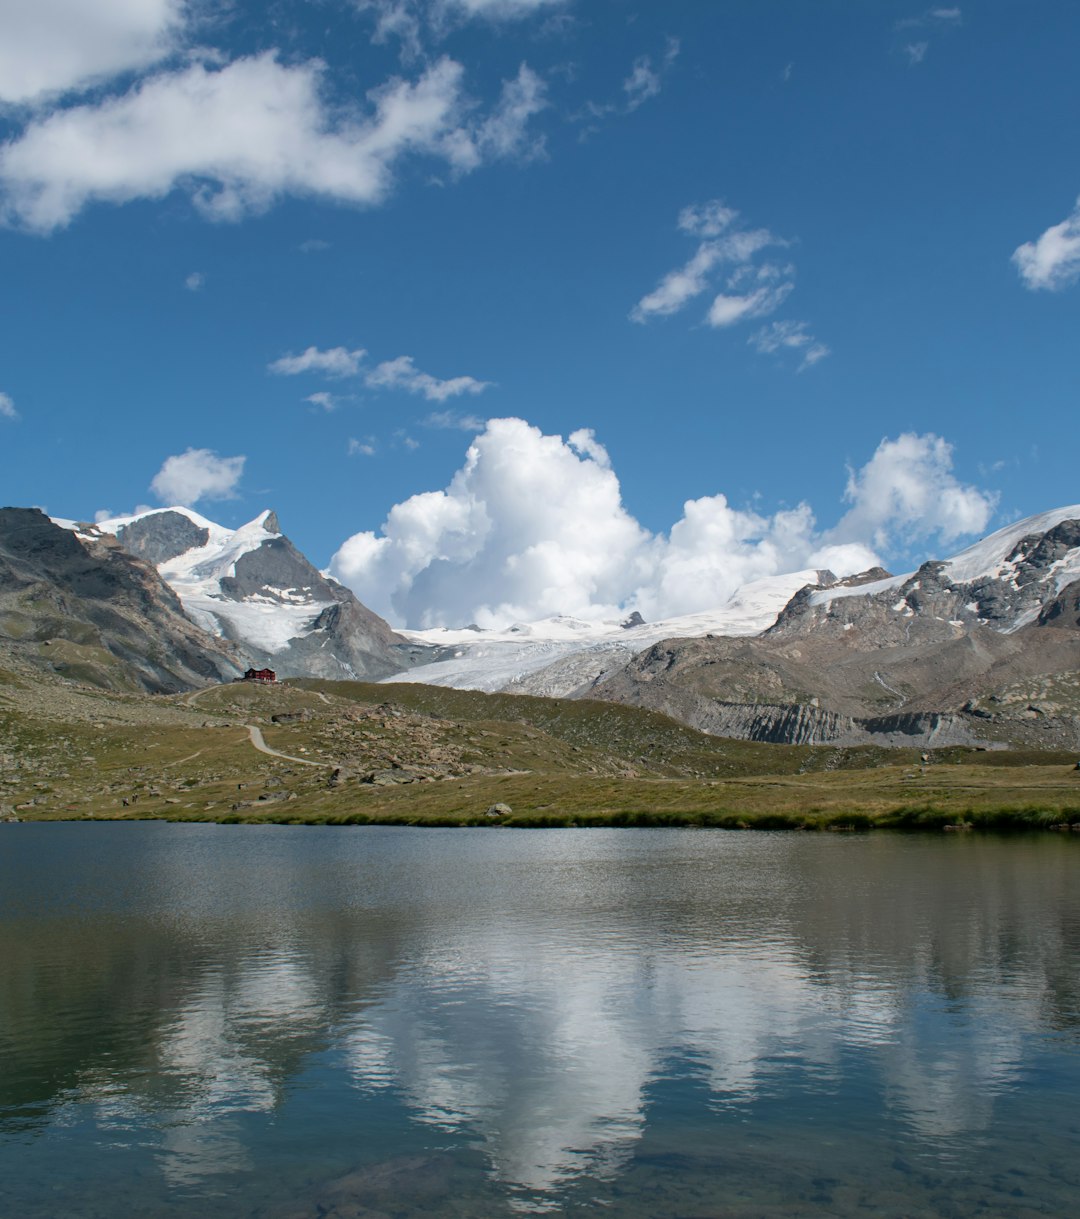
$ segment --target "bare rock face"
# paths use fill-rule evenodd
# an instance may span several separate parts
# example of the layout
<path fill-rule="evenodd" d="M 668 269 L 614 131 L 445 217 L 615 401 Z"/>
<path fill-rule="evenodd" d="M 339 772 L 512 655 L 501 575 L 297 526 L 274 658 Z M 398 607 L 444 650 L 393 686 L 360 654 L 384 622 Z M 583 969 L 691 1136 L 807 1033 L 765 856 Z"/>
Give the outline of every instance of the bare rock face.
<path fill-rule="evenodd" d="M 123 550 L 112 538 L 81 538 L 75 532 L 59 527 L 37 509 L 0 508 L 0 637 L 35 666 L 104 688 L 172 692 L 196 688 L 210 681 L 230 679 L 241 671 L 235 652 L 221 640 L 206 634 L 187 618 L 178 599 L 151 564 Z"/>
<path fill-rule="evenodd" d="M 200 527 L 185 514 L 173 511 L 152 513 L 118 529 L 117 538 L 128 552 L 156 566 L 198 547 L 204 546 L 209 539 L 209 530 Z"/>

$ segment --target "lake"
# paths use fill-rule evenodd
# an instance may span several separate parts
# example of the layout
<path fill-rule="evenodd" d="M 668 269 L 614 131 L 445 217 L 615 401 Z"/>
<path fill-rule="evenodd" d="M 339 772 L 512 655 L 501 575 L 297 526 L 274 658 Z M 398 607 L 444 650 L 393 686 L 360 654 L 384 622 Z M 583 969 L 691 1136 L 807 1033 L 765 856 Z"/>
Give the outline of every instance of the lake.
<path fill-rule="evenodd" d="M 851 1216 L 1066 1216 L 1080 1213 L 1080 845 L 1069 835 L 1022 836 L 752 833 L 690 830 L 468 830 L 76 823 L 0 826 L 0 1214 L 27 1219 L 203 1216 L 289 1219 L 560 1214 L 648 1217 Z"/>

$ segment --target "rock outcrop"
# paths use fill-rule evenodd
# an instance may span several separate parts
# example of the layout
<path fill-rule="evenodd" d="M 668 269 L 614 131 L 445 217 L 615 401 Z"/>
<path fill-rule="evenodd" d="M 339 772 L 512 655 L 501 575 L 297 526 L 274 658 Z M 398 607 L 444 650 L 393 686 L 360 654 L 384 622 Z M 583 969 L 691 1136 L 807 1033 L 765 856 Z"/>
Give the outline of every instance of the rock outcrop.
<path fill-rule="evenodd" d="M 200 630 L 185 614 L 179 600 L 151 564 L 123 549 L 115 540 L 59 527 L 38 509 L 0 508 L 0 637 L 24 661 L 78 681 L 109 689 L 169 692 L 193 689 L 210 681 L 227 680 L 241 671 L 240 658 L 228 644 Z"/>

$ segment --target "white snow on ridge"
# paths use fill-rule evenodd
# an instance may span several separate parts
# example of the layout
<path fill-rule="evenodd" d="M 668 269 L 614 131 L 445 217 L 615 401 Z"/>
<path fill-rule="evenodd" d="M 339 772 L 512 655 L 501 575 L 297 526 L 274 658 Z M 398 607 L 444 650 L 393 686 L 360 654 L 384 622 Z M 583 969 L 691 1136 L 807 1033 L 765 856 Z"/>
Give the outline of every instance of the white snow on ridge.
<path fill-rule="evenodd" d="M 984 578 L 1006 579 L 1015 572 L 1016 561 L 1007 562 L 1007 557 L 1025 536 L 1044 534 L 1065 520 L 1080 519 L 1080 504 L 1060 508 L 1019 520 L 995 532 L 943 562 L 949 579 L 955 584 L 968 583 Z M 856 586 L 824 589 L 814 593 L 811 599 L 813 605 L 826 604 L 836 599 L 874 595 L 899 586 L 912 578 L 915 573 L 909 573 L 884 580 Z M 1080 577 L 1080 547 L 1072 551 L 1052 568 L 1057 592 Z M 1029 618 L 1037 616 L 1037 609 Z"/>
<path fill-rule="evenodd" d="M 894 576 L 881 580 L 858 585 L 821 589 L 812 593 L 810 601 L 812 605 L 826 604 L 838 599 L 854 597 L 871 596 L 898 587 L 911 578 L 911 573 L 906 575 Z"/>
<path fill-rule="evenodd" d="M 981 577 L 1006 577 L 1013 569 L 1013 565 L 1006 562 L 1006 557 L 1025 536 L 1045 533 L 1065 520 L 1080 519 L 1080 505 L 1073 505 L 1025 518 L 1001 529 L 946 561 L 950 578 L 955 582 L 969 582 Z M 1054 568 L 1058 592 L 1070 581 L 1080 577 L 1080 549 L 1072 552 Z"/>
<path fill-rule="evenodd" d="M 708 635 L 743 636 L 759 634 L 772 625 L 793 594 L 806 585 L 820 582 L 819 570 L 810 569 L 751 582 L 737 590 L 725 605 L 715 609 L 624 629 L 618 620 L 588 621 L 561 615 L 528 624 L 515 624 L 502 630 L 442 629 L 400 632 L 415 642 L 455 649 L 451 658 L 383 679 L 385 683 L 413 682 L 492 692 L 524 683 L 530 689 L 538 685 L 525 680 L 555 665 L 550 683 L 542 683 L 545 692 L 556 696 L 575 689 L 662 639 Z M 580 657 L 580 663 L 567 663 L 570 657 Z"/>

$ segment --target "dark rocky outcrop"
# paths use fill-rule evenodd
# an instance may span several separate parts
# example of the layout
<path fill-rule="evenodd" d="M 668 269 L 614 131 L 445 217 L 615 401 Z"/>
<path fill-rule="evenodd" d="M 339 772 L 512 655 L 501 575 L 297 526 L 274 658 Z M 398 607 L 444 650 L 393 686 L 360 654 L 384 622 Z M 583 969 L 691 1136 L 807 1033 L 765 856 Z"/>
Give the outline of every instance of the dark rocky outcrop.
<path fill-rule="evenodd" d="M 82 536 L 60 527 L 37 509 L 0 508 L 0 636 L 23 660 L 81 682 L 108 688 L 168 692 L 193 689 L 210 681 L 229 679 L 240 671 L 237 655 L 226 643 L 203 632 L 188 619 L 178 599 L 151 564 L 127 552 L 110 537 Z"/>
<path fill-rule="evenodd" d="M 199 526 L 185 514 L 170 510 L 147 514 L 118 529 L 116 537 L 128 552 L 156 566 L 177 557 L 191 549 L 205 546 L 209 538 L 209 530 Z"/>

